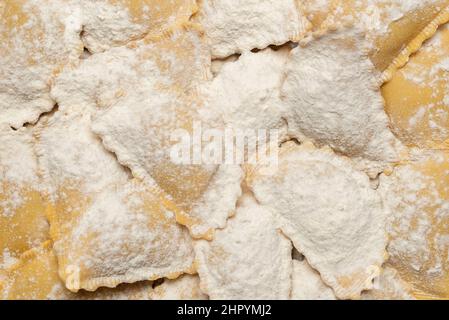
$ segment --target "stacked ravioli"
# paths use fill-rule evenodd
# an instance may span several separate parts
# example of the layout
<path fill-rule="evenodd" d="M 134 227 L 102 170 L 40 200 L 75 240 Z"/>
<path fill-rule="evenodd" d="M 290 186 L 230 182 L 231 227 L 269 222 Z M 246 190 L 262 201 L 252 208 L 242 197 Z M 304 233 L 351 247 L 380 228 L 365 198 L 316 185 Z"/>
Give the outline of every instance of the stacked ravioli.
<path fill-rule="evenodd" d="M 0 299 L 449 299 L 449 16 L 448 0 L 244 0 L 7 0 L 0 2 L 0 126 Z M 170 156 L 175 143 L 170 135 L 178 129 L 193 135 L 196 123 L 215 130 L 272 129 L 280 133 L 272 147 L 279 157 L 277 166 L 267 163 L 175 163 Z M 248 149 L 247 159 L 256 151 Z"/>

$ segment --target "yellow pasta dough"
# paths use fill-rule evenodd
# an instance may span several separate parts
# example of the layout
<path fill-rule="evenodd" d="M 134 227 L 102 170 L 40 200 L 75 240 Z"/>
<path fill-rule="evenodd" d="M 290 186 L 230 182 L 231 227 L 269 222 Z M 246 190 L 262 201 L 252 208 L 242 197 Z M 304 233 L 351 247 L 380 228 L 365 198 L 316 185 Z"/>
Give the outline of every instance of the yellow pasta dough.
<path fill-rule="evenodd" d="M 74 293 L 67 290 L 58 275 L 58 266 L 57 259 L 53 251 L 51 242 L 49 241 L 40 246 L 27 252 L 22 256 L 19 262 L 4 272 L 0 273 L 0 300 L 59 300 L 98 299 L 105 300 L 109 299 L 120 300 L 130 299 L 137 300 L 149 300 L 153 290 L 151 282 L 143 282 L 132 284 L 124 284 L 114 289 L 102 288 L 93 293 L 84 291 L 78 293 Z"/>
<path fill-rule="evenodd" d="M 180 210 L 177 214 L 177 221 L 188 227 L 194 237 L 211 238 L 214 229 L 224 227 L 227 218 L 233 211 L 240 191 L 241 169 L 237 166 L 221 167 L 213 163 L 198 161 L 192 156 L 185 162 L 175 162 L 172 151 L 183 142 L 197 135 L 202 139 L 201 129 L 223 129 L 221 114 L 205 107 L 204 100 L 200 87 L 210 79 L 210 56 L 201 30 L 196 25 L 186 24 L 162 36 L 151 36 L 123 47 L 111 49 L 107 52 L 94 55 L 75 70 L 68 70 L 57 79 L 53 92 L 61 109 L 78 107 L 89 109 L 93 116 L 91 130 L 100 137 L 104 146 L 116 155 L 119 163 L 131 169 L 133 176 L 158 185 L 173 201 Z M 190 155 L 194 152 L 189 144 L 187 148 Z"/>
<path fill-rule="evenodd" d="M 381 71 L 385 70 L 409 43 L 422 32 L 431 21 L 436 18 L 449 2 L 445 0 L 411 1 L 409 3 L 401 0 L 382 0 L 378 1 L 366 0 L 333 0 L 329 1 L 305 0 L 305 6 L 309 18 L 314 26 L 315 30 L 325 30 L 328 28 L 332 28 L 337 24 L 354 23 L 360 28 L 365 31 L 372 44 L 373 48 L 371 54 L 371 58 L 375 66 Z M 418 48 L 413 48 L 413 51 Z"/>
<path fill-rule="evenodd" d="M 152 186 L 130 178 L 126 170 L 119 165 L 113 155 L 107 152 L 95 136 L 89 131 L 90 117 L 89 113 L 81 113 L 75 110 L 60 110 L 49 120 L 42 121 L 39 131 L 38 152 L 41 165 L 49 193 L 48 215 L 51 227 L 50 231 L 59 265 L 59 275 L 65 282 L 66 287 L 75 292 L 82 288 L 91 291 L 103 286 L 114 287 L 123 282 L 129 283 L 144 280 L 152 280 L 164 277 L 175 278 L 184 272 L 193 273 L 193 247 L 187 231 L 175 223 L 176 208 L 170 204 L 156 186 Z"/>
<path fill-rule="evenodd" d="M 24 252 L 48 240 L 48 225 L 45 215 L 44 203 L 39 191 L 39 180 L 37 176 L 37 162 L 32 149 L 33 139 L 30 130 L 24 128 L 17 131 L 12 130 L 8 127 L 3 127 L 0 131 L 0 269 L 15 263 L 19 256 Z"/>
<path fill-rule="evenodd" d="M 134 299 L 148 300 L 228 298 L 361 299 L 449 299 L 449 0 L 16 0 L 0 0 L 0 227 L 0 300 L 43 299 Z M 223 133 L 230 126 L 281 130 L 280 143 L 269 147 L 280 153 L 275 166 L 260 162 L 253 166 L 204 160 L 209 143 L 203 134 L 209 129 Z"/>
<path fill-rule="evenodd" d="M 449 298 L 449 276 L 448 254 L 449 222 L 449 155 L 444 152 L 435 152 L 431 154 L 418 154 L 409 162 L 396 168 L 392 176 L 381 179 L 381 186 L 384 192 L 384 200 L 391 213 L 391 218 L 389 225 L 390 240 L 388 250 L 390 256 L 389 265 L 397 270 L 401 278 L 412 286 L 412 294 L 418 298 Z"/>
<path fill-rule="evenodd" d="M 411 289 L 410 285 L 401 279 L 397 271 L 392 268 L 386 265 L 377 279 L 375 279 L 373 289 L 362 293 L 362 300 L 411 300 L 415 298 L 411 294 Z"/>
<path fill-rule="evenodd" d="M 187 22 L 194 13 L 198 10 L 195 0 L 170 0 L 172 1 L 161 0 L 81 0 L 80 5 L 83 11 L 83 31 L 81 35 L 85 46 L 90 51 L 94 53 L 103 51 L 115 46 L 125 45 L 131 41 L 142 38 L 149 34 L 159 35 L 168 30 L 174 26 Z"/>
<path fill-rule="evenodd" d="M 27 252 L 18 263 L 2 274 L 0 285 L 1 298 L 10 300 L 25 299 L 46 299 L 51 292 L 54 286 L 61 282 L 57 273 L 57 261 L 51 250 L 51 242 L 49 241 L 43 245 Z"/>
<path fill-rule="evenodd" d="M 402 142 L 411 147 L 418 147 L 426 149 L 449 149 L 449 28 L 447 24 L 440 28 L 432 39 L 426 42 L 422 48 L 417 52 L 403 68 L 396 72 L 392 79 L 382 87 L 382 92 L 386 102 L 386 111 L 390 117 L 392 129 Z"/>

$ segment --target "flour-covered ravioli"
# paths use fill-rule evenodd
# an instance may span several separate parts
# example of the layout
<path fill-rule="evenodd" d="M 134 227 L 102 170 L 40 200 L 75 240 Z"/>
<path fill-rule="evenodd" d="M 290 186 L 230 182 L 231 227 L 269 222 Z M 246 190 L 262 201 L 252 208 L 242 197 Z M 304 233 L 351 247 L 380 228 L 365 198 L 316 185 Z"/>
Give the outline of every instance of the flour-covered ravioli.
<path fill-rule="evenodd" d="M 289 49 L 285 48 L 274 50 L 267 48 L 256 53 L 250 52 L 245 52 L 237 60 L 222 61 L 222 65 L 218 68 L 215 78 L 210 82 L 204 85 L 201 90 L 204 94 L 206 107 L 221 115 L 227 132 L 232 132 L 237 139 L 233 147 L 239 146 L 238 140 L 245 136 L 247 140 L 246 150 L 234 148 L 233 160 L 246 158 L 247 162 L 252 161 L 263 154 L 258 147 L 266 147 L 271 144 L 277 145 L 285 136 L 287 132 L 287 124 L 285 120 L 286 112 L 282 109 L 283 105 L 279 99 L 279 93 L 285 66 L 288 58 Z M 229 161 L 230 152 L 227 148 L 225 161 Z M 273 135 L 273 129 L 278 130 L 277 135 Z M 264 130 L 265 137 L 259 131 Z"/>
<path fill-rule="evenodd" d="M 279 91 L 289 51 L 283 48 L 277 51 L 268 48 L 257 53 L 245 52 L 236 61 L 225 63 L 214 79 L 207 88 L 208 105 L 219 110 L 223 115 L 225 126 L 236 129 L 253 129 L 251 130 L 281 128 L 285 124 L 282 118 L 283 114 L 282 105 L 279 100 Z"/>
<path fill-rule="evenodd" d="M 21 258 L 17 263 L 6 270 L 2 275 L 2 279 L 0 279 L 0 300 L 20 300 L 37 299 L 42 300 L 48 298 L 52 291 L 54 286 L 62 283 L 57 272 L 57 261 L 51 249 L 51 241 L 47 242 L 27 252 Z"/>
<path fill-rule="evenodd" d="M 448 262 L 449 240 L 449 155 L 444 152 L 434 152 L 418 154 L 408 162 L 398 167 L 390 177 L 382 177 L 380 184 L 384 195 L 385 201 L 393 215 L 390 220 L 388 229 L 390 240 L 388 251 L 390 255 L 389 264 L 398 271 L 399 276 L 412 286 L 412 295 L 418 298 L 449 298 L 449 267 Z"/>
<path fill-rule="evenodd" d="M 363 292 L 361 298 L 364 300 L 411 300 L 415 298 L 410 294 L 411 290 L 410 285 L 403 281 L 400 277 L 396 270 L 392 268 L 387 266 L 382 271 L 379 277 L 374 280 L 374 284 L 372 289 L 367 291 Z"/>
<path fill-rule="evenodd" d="M 200 288 L 200 278 L 196 275 L 185 275 L 173 280 L 166 280 L 160 285 L 155 287 L 151 295 L 151 300 L 207 300 L 208 296 L 203 293 Z"/>
<path fill-rule="evenodd" d="M 400 0 L 331 0 L 327 1 L 313 0 L 304 0 L 303 4 L 305 15 L 312 22 L 313 30 L 322 33 L 343 24 L 351 24 L 367 34 L 371 49 L 370 57 L 378 70 L 383 71 L 387 69 L 386 78 L 390 77 L 396 66 L 388 67 L 392 64 L 403 64 L 413 52 L 417 50 L 422 41 L 432 35 L 425 28 L 433 21 L 441 19 L 440 14 L 449 3 L 447 0 L 410 0 L 406 1 Z"/>
<path fill-rule="evenodd" d="M 98 299 L 105 300 L 125 300 L 130 299 L 137 300 L 149 300 L 152 289 L 152 282 L 141 282 L 133 284 L 123 284 L 114 289 L 106 288 L 101 288 L 94 292 L 81 291 L 76 294 L 66 289 L 58 274 L 58 262 L 50 242 L 47 242 L 42 245 L 25 253 L 15 265 L 2 273 L 3 281 L 0 285 L 0 299 L 5 300 L 90 300 Z"/>
<path fill-rule="evenodd" d="M 224 227 L 227 218 L 234 210 L 237 199 L 240 194 L 240 182 L 242 178 L 242 169 L 238 166 L 219 166 L 221 159 L 207 161 L 203 156 L 203 148 L 201 148 L 202 130 L 223 128 L 221 115 L 213 110 L 205 107 L 199 87 L 209 79 L 210 56 L 208 54 L 201 35 L 194 27 L 186 26 L 167 37 L 148 39 L 134 44 L 130 47 L 109 52 L 105 55 L 84 65 L 85 75 L 90 73 L 89 67 L 100 61 L 100 72 L 92 83 L 107 83 L 96 88 L 91 95 L 91 102 L 95 102 L 98 108 L 91 128 L 101 137 L 106 148 L 116 154 L 120 162 L 130 168 L 134 176 L 146 181 L 155 181 L 174 201 L 181 210 L 177 215 L 177 221 L 189 227 L 193 236 L 210 238 L 214 229 Z M 67 87 L 70 93 L 70 79 L 74 78 L 70 76 L 61 84 L 60 91 Z M 109 57 L 111 53 L 117 55 L 117 59 Z M 125 60 L 120 60 L 120 56 L 127 56 Z M 125 79 L 119 75 L 127 75 Z"/>
<path fill-rule="evenodd" d="M 148 34 L 152 34 L 161 35 L 189 20 L 192 15 L 197 11 L 196 0 L 85 0 L 81 0 L 81 4 L 83 12 L 83 28 L 82 39 L 87 49 L 93 53 L 101 52 L 110 48 L 110 47 L 123 45 L 133 40 L 142 38 Z"/>
<path fill-rule="evenodd" d="M 382 92 L 386 101 L 386 111 L 390 117 L 393 131 L 407 146 L 431 149 L 449 149 L 449 24 L 441 26 L 432 39 L 426 42 L 422 48 L 418 51 L 402 69 L 398 70 L 390 81 L 382 87 Z"/>
<path fill-rule="evenodd" d="M 82 46 L 79 36 L 81 29 L 81 22 L 78 8 L 68 0 L 5 0 L 0 3 L 0 40 L 2 44 L 0 48 L 0 122 L 18 128 L 28 122 L 35 122 L 40 114 L 52 109 L 54 102 L 49 94 L 51 81 L 64 65 L 77 62 L 82 50 Z"/>
<path fill-rule="evenodd" d="M 300 1 L 291 0 L 203 0 L 200 3 L 200 12 L 198 16 L 199 22 L 203 25 L 210 44 L 213 58 L 223 58 L 231 55 L 235 53 L 240 53 L 254 49 L 263 49 L 271 45 L 280 45 L 290 41 L 296 41 L 300 39 L 308 29 L 309 23 L 303 15 Z"/>
<path fill-rule="evenodd" d="M 0 125 L 0 239 L 0 269 L 6 268 L 15 263 L 22 253 L 34 247 L 38 246 L 49 238 L 47 221 L 45 215 L 44 202 L 40 195 L 37 165 L 37 160 L 33 152 L 33 140 L 32 133 L 29 129 L 23 128 L 15 131 L 7 126 Z"/>
<path fill-rule="evenodd" d="M 137 180 L 130 180 L 126 171 L 117 162 L 114 156 L 105 150 L 100 141 L 90 130 L 90 113 L 67 109 L 58 112 L 40 124 L 38 148 L 43 174 L 46 179 L 50 193 L 48 212 L 51 227 L 50 231 L 59 265 L 59 274 L 68 289 L 75 292 L 81 289 L 92 291 L 102 286 L 114 287 L 123 282 L 129 283 L 144 280 L 150 280 L 166 277 L 173 278 L 185 272 L 192 272 L 193 248 L 187 231 L 175 223 L 175 208 L 156 186 L 145 184 Z"/>
<path fill-rule="evenodd" d="M 364 38 L 355 29 L 345 29 L 325 35 L 318 39 L 311 40 L 292 50 L 291 57 L 287 67 L 286 78 L 281 91 L 281 98 L 290 112 L 289 121 L 293 135 L 305 136 L 311 139 L 319 145 L 328 145 L 338 152 L 353 157 L 358 157 L 373 161 L 390 162 L 397 160 L 395 146 L 396 141 L 388 126 L 388 119 L 384 111 L 383 100 L 378 86 L 379 80 L 379 75 L 364 51 Z"/>
<path fill-rule="evenodd" d="M 290 293 L 291 285 L 290 279 L 292 270 L 291 252 L 292 248 L 290 241 L 284 237 L 277 228 L 277 222 L 269 211 L 258 205 L 252 197 L 245 195 L 240 201 L 235 216 L 230 219 L 225 229 L 217 231 L 214 239 L 210 242 L 202 240 L 195 242 L 195 251 L 202 290 L 212 299 L 287 299 Z"/>
<path fill-rule="evenodd" d="M 354 165 L 349 159 L 335 155 L 329 148 L 317 149 L 307 142 L 300 147 L 289 141 L 281 150 L 278 168 L 261 166 L 249 179 L 251 186 L 259 203 L 273 213 L 279 221 L 283 233 L 292 240 L 295 247 L 305 256 L 311 267 L 319 272 L 324 282 L 332 288 L 338 298 L 358 298 L 362 290 L 372 288 L 372 280 L 378 275 L 385 256 L 386 238 L 385 223 L 386 215 L 379 195 L 372 189 L 367 175 L 354 169 Z"/>
<path fill-rule="evenodd" d="M 318 272 L 312 269 L 306 260 L 301 261 L 293 260 L 292 287 L 291 299 L 296 300 L 335 300 L 336 298 L 331 288 L 326 285 L 322 280 Z"/>

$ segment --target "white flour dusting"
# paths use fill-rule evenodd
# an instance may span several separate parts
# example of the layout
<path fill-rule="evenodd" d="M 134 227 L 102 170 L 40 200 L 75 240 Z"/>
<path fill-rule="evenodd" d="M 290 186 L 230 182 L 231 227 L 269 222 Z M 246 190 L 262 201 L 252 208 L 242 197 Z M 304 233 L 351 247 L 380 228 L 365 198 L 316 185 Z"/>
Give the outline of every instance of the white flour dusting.
<path fill-rule="evenodd" d="M 119 1 L 107 0 L 81 0 L 80 4 L 83 14 L 83 28 L 82 39 L 85 46 L 89 51 L 95 53 L 105 51 L 112 47 L 117 46 L 124 45 L 133 40 L 142 38 L 148 34 L 161 34 L 176 25 L 187 21 L 196 10 L 196 1 L 192 0 L 156 0 Z"/>
<path fill-rule="evenodd" d="M 255 174 L 251 186 L 258 201 L 273 212 L 281 225 L 281 230 L 293 241 L 294 245 L 306 258 L 310 265 L 320 273 L 325 283 L 332 287 L 338 298 L 359 298 L 361 291 L 372 288 L 372 279 L 378 276 L 385 257 L 385 248 L 387 243 L 385 227 L 386 214 L 379 195 L 371 188 L 368 176 L 355 170 L 350 160 L 333 154 L 329 149 L 315 149 L 310 143 L 299 147 L 293 143 L 287 143 L 281 156 L 278 170 L 262 167 Z"/>
<path fill-rule="evenodd" d="M 381 176 L 381 190 L 385 203 L 392 213 L 388 221 L 388 229 L 390 240 L 388 250 L 392 266 L 398 269 L 402 278 L 414 284 L 416 290 L 422 290 L 430 294 L 437 295 L 439 291 L 444 291 L 446 287 L 445 282 L 449 268 L 447 257 L 449 250 L 447 223 L 449 215 L 449 189 L 448 185 L 449 169 L 449 157 L 443 152 L 436 152 L 432 154 L 424 152 L 417 152 L 409 163 L 397 168 L 391 177 Z"/>
<path fill-rule="evenodd" d="M 365 158 L 369 160 L 392 162 L 397 160 L 395 148 L 395 139 L 388 127 L 388 119 L 383 108 L 383 101 L 378 85 L 378 74 L 367 56 L 363 53 L 364 38 L 352 30 L 340 30 L 309 42 L 292 50 L 286 73 L 286 78 L 282 88 L 282 99 L 290 113 L 289 120 L 289 128 L 293 134 L 313 139 L 318 145 L 329 145 L 335 150 L 348 156 Z"/>
<path fill-rule="evenodd" d="M 198 19 L 205 29 L 210 45 L 213 58 L 223 58 L 236 53 L 241 53 L 255 49 L 263 49 L 271 45 L 280 45 L 290 41 L 296 41 L 302 38 L 309 27 L 309 23 L 303 15 L 300 2 L 295 0 L 202 0 L 200 13 Z"/>
<path fill-rule="evenodd" d="M 400 299 L 446 297 L 449 262 L 449 157 L 446 151 L 406 149 L 390 130 L 391 126 L 401 141 L 392 113 L 385 114 L 380 72 L 443 4 L 445 0 L 8 0 L 0 2 L 0 159 L 0 297 L 77 299 Z M 171 160 L 172 133 L 179 128 L 193 136 L 195 121 L 207 129 L 280 129 L 280 167 L 210 164 L 177 164 Z M 442 27 L 397 74 L 423 92 L 430 89 L 430 99 L 413 109 L 403 93 L 401 104 L 410 109 L 407 133 L 415 139 L 441 140 L 442 147 L 449 131 L 448 90 L 449 59 L 444 52 L 448 27 Z M 429 137 L 420 131 L 425 123 Z"/>
<path fill-rule="evenodd" d="M 291 288 L 290 280 L 292 269 L 291 253 L 292 249 L 290 241 L 284 237 L 277 227 L 277 223 L 273 215 L 267 210 L 259 205 L 252 197 L 245 195 L 240 201 L 240 205 L 234 217 L 229 220 L 226 229 L 217 231 L 214 240 L 210 242 L 202 240 L 195 243 L 196 256 L 201 283 L 201 288 L 213 299 L 288 299 Z"/>
<path fill-rule="evenodd" d="M 17 128 L 28 122 L 35 122 L 41 113 L 49 111 L 53 108 L 54 102 L 49 93 L 51 82 L 64 65 L 76 63 L 82 51 L 82 45 L 78 35 L 81 30 L 81 22 L 78 8 L 68 1 L 60 0 L 26 0 L 22 6 L 17 4 L 13 1 L 1 1 L 0 6 L 0 39 L 2 43 L 0 50 L 0 123 L 5 123 Z"/>
<path fill-rule="evenodd" d="M 293 262 L 292 287 L 291 300 L 337 300 L 331 288 L 325 285 L 322 280 L 319 274 L 309 266 L 306 260 L 300 261 L 294 260 Z"/>
<path fill-rule="evenodd" d="M 286 112 L 281 109 L 282 105 L 279 100 L 279 91 L 282 81 L 283 74 L 288 57 L 289 51 L 285 49 L 281 49 L 276 51 L 269 48 L 257 53 L 247 52 L 243 53 L 236 62 L 225 63 L 215 78 L 206 89 L 208 98 L 208 107 L 217 108 L 223 115 L 224 121 L 227 127 L 243 129 L 269 129 L 280 128 L 285 124 L 282 119 Z"/>

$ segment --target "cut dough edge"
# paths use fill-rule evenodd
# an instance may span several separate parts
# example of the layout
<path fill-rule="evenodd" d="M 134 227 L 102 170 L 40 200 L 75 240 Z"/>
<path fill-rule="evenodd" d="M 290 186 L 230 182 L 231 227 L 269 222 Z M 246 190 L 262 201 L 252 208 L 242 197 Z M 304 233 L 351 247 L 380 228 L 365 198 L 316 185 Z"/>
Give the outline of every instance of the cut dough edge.
<path fill-rule="evenodd" d="M 373 45 L 377 47 L 377 50 L 369 50 L 370 59 L 379 71 L 383 74 L 382 81 L 388 81 L 394 73 L 403 63 L 407 63 L 409 57 L 420 48 L 421 43 L 433 35 L 433 29 L 447 20 L 444 16 L 449 7 L 448 0 L 440 0 L 439 2 L 430 3 L 424 10 L 422 16 L 417 18 L 412 16 L 419 13 L 419 9 L 415 9 L 408 12 L 404 12 L 404 16 L 397 20 L 391 20 L 388 26 L 389 33 L 384 36 L 379 34 L 373 38 Z M 340 5 L 345 2 L 342 0 L 329 1 L 328 13 L 322 12 L 317 12 L 317 16 L 318 20 L 314 26 L 313 35 L 321 36 L 342 26 L 355 26 L 358 22 L 353 13 L 349 13 L 349 20 L 344 17 L 338 17 L 337 13 Z M 395 41 L 395 31 L 399 30 L 403 27 L 407 29 L 413 27 L 402 38 L 400 42 L 404 41 L 401 47 L 396 48 L 390 43 Z M 387 59 L 386 64 L 382 61 Z M 368 34 L 367 29 L 364 33 Z M 313 23 L 313 15 L 311 20 Z"/>
<path fill-rule="evenodd" d="M 295 12 L 297 15 L 298 21 L 296 21 L 298 29 L 293 32 L 288 36 L 281 40 L 265 41 L 258 43 L 255 39 L 253 44 L 249 46 L 238 44 L 240 39 L 237 37 L 231 39 L 231 42 L 234 42 L 234 50 L 226 50 L 222 48 L 220 50 L 216 50 L 216 44 L 211 38 L 210 42 L 212 42 L 210 46 L 212 58 L 212 60 L 225 60 L 233 56 L 238 55 L 255 50 L 258 51 L 266 49 L 273 46 L 282 46 L 289 43 L 295 43 L 303 39 L 311 31 L 312 27 L 311 23 L 304 14 L 304 9 L 301 0 L 282 0 L 286 2 L 290 1 L 295 8 Z M 200 24 L 204 23 L 207 24 L 208 18 L 202 7 L 206 6 L 205 3 L 212 0 L 198 0 L 199 11 L 193 16 L 195 16 L 194 20 Z M 232 44 L 224 42 L 230 47 Z"/>
<path fill-rule="evenodd" d="M 449 22 L 449 6 L 447 6 L 405 47 L 393 61 L 383 72 L 381 77 L 382 79 L 382 85 L 391 80 L 396 71 L 400 69 L 406 65 L 409 61 L 411 56 L 419 50 L 423 45 L 425 41 L 433 37 L 436 33 L 439 27 Z"/>
<path fill-rule="evenodd" d="M 136 300 L 187 299 L 191 300 L 208 299 L 206 295 L 200 291 L 198 274 L 185 274 L 175 279 L 162 278 L 163 282 L 159 285 L 152 281 L 147 280 L 131 283 L 121 283 L 118 287 L 112 288 L 102 287 L 93 292 L 85 291 L 85 290 L 74 293 L 65 288 L 64 283 L 60 278 L 58 274 L 58 262 L 55 254 L 53 250 L 53 242 L 49 240 L 36 247 L 22 254 L 18 262 L 4 270 L 0 270 L 0 300 L 33 299 L 80 300 L 106 300 L 125 300 L 129 299 Z M 25 276 L 32 277 L 35 281 L 27 291 L 22 293 L 15 288 L 18 281 L 18 288 L 22 287 L 20 282 L 27 281 L 29 279 L 17 277 L 25 269 Z M 36 260 L 50 268 L 45 270 L 33 268 L 27 270 L 28 264 L 35 262 Z M 40 274 L 43 270 L 44 274 Z"/>
<path fill-rule="evenodd" d="M 392 130 L 402 143 L 412 149 L 416 148 L 426 150 L 449 150 L 449 138 L 448 134 L 449 124 L 447 117 L 448 102 L 446 97 L 448 84 L 446 79 L 447 75 L 444 65 L 448 50 L 449 22 L 439 26 L 435 34 L 424 42 L 418 51 L 411 55 L 409 61 L 396 71 L 391 79 L 383 85 L 382 92 L 386 105 L 385 109 L 390 119 Z"/>
<path fill-rule="evenodd" d="M 152 26 L 146 26 L 144 31 L 136 36 L 131 36 L 128 40 L 124 42 L 120 41 L 116 44 L 112 43 L 107 45 L 108 48 L 104 50 L 95 50 L 93 54 L 101 52 L 105 52 L 112 48 L 117 47 L 126 46 L 131 43 L 137 41 L 150 37 L 157 37 L 164 34 L 168 33 L 180 27 L 185 23 L 189 23 L 191 20 L 199 11 L 198 0 L 188 0 L 189 4 L 184 8 L 185 13 L 190 13 L 188 16 L 188 14 L 177 16 L 175 21 L 171 21 L 159 28 L 156 28 Z M 120 7 L 118 6 L 124 5 L 124 8 L 117 8 L 117 10 L 122 10 L 125 8 L 129 11 L 136 11 L 137 9 L 133 3 L 138 2 L 142 5 L 145 3 L 145 0 L 134 0 L 120 1 L 123 3 L 121 5 L 119 1 L 115 0 L 110 2 L 109 5 Z M 91 49 L 88 43 L 87 37 L 81 32 L 80 39 L 84 45 L 87 50 Z M 96 42 L 95 41 L 95 37 L 91 38 Z M 84 29 L 84 23 L 83 25 L 83 31 Z"/>
<path fill-rule="evenodd" d="M 373 279 L 373 287 L 370 289 L 362 291 L 359 299 L 363 300 L 408 299 L 415 299 L 420 297 L 414 293 L 412 286 L 407 282 L 401 278 L 398 271 L 386 261 L 381 267 L 379 275 Z M 301 295 L 301 299 L 317 299 L 317 296 L 307 296 L 307 294 L 313 294 L 301 289 L 301 283 L 299 280 L 307 281 L 307 277 L 314 285 L 313 289 L 317 290 L 320 289 L 324 295 L 323 299 L 328 300 L 338 300 L 332 287 L 325 283 L 320 273 L 310 265 L 306 257 L 297 251 L 301 255 L 303 259 L 299 259 L 293 256 L 293 260 L 295 267 L 293 271 L 291 299 L 296 299 L 299 297 L 295 297 L 295 292 Z M 295 278 L 295 269 L 300 267 L 301 263 L 301 273 L 299 274 L 302 278 Z"/>
<path fill-rule="evenodd" d="M 145 270 L 141 274 L 135 275 L 112 276 L 100 277 L 89 277 L 86 279 L 81 281 L 77 284 L 72 285 L 73 281 L 72 276 L 77 276 L 71 272 L 78 272 L 75 270 L 71 270 L 69 265 L 64 269 L 58 268 L 60 280 L 65 279 L 66 287 L 71 291 L 76 293 L 81 289 L 92 292 L 102 288 L 115 288 L 121 284 L 130 284 L 142 281 L 153 281 L 164 278 L 171 280 L 174 280 L 185 274 L 193 275 L 196 274 L 196 265 L 192 262 L 191 266 L 182 271 L 178 271 L 170 273 L 166 273 L 162 276 L 160 275 L 156 275 L 148 277 Z M 56 211 L 54 204 L 48 203 L 46 207 L 46 215 L 50 224 L 50 239 L 61 240 L 62 238 Z M 171 204 L 165 197 L 158 194 L 158 190 L 155 190 L 155 195 L 160 198 L 163 207 L 170 208 L 169 210 L 176 210 L 176 207 Z M 62 256 L 57 258 L 59 264 L 59 259 L 66 260 L 66 257 Z M 66 261 L 63 265 L 67 265 Z"/>

